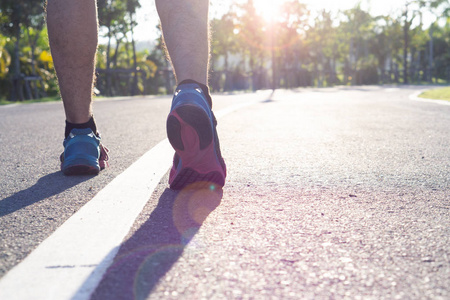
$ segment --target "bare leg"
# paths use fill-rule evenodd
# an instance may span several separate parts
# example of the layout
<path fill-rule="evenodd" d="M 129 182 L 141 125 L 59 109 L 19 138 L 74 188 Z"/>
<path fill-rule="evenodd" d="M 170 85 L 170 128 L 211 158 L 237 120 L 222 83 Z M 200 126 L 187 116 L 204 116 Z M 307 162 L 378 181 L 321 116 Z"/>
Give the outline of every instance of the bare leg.
<path fill-rule="evenodd" d="M 178 84 L 187 79 L 195 80 L 200 83 L 207 85 L 208 78 L 209 50 L 208 20 L 209 0 L 156 0 L 156 6 L 160 17 L 165 43 L 173 65 Z"/>
<path fill-rule="evenodd" d="M 211 110 L 212 104 L 207 85 L 208 81 L 209 53 L 208 18 L 209 0 L 155 0 L 161 22 L 164 39 L 174 70 L 179 85 L 172 101 L 171 111 L 168 116 L 166 125 L 168 138 L 175 151 L 174 161 L 169 177 L 170 188 L 178 190 L 191 186 L 198 188 L 208 188 L 213 191 L 216 187 L 224 187 L 226 175 L 226 166 L 221 154 L 216 128 L 216 120 Z"/>
<path fill-rule="evenodd" d="M 48 0 L 47 13 L 47 19 L 49 40 L 54 63 L 58 78 L 60 90 L 64 105 L 67 121 L 74 123 L 85 123 L 92 117 L 92 90 L 94 77 L 95 57 L 98 40 L 97 9 L 95 0 Z"/>

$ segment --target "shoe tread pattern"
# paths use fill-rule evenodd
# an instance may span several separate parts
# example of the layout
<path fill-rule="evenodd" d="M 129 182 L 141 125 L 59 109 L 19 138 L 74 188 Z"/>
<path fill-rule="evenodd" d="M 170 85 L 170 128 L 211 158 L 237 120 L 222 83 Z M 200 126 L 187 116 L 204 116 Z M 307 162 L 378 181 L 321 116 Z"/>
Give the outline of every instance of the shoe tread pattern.
<path fill-rule="evenodd" d="M 212 185 L 216 185 L 220 187 L 224 187 L 224 179 L 222 175 L 218 172 L 212 172 L 205 174 L 201 174 L 190 168 L 185 168 L 180 172 L 170 186 L 170 188 L 176 190 L 180 190 L 186 187 L 195 183 L 196 188 L 208 188 Z"/>
<path fill-rule="evenodd" d="M 99 173 L 99 169 L 96 168 L 92 166 L 82 165 L 73 165 L 75 166 L 71 166 L 64 169 L 63 172 L 66 175 L 96 175 Z"/>
<path fill-rule="evenodd" d="M 212 128 L 210 120 L 207 114 L 200 108 L 193 106 L 189 105 L 185 105 L 180 107 L 176 109 L 176 112 L 182 120 L 182 121 L 186 123 L 190 126 L 196 131 L 199 138 L 200 150 L 204 149 L 211 144 L 213 137 Z"/>

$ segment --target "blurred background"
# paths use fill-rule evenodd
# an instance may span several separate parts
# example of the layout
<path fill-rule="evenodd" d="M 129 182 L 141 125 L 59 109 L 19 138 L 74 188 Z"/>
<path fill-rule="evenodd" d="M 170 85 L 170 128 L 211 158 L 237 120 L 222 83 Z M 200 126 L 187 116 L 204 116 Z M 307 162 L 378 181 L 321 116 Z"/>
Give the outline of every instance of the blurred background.
<path fill-rule="evenodd" d="M 342 0 L 211 0 L 210 13 L 212 38 L 211 49 L 210 87 L 214 92 L 305 87 L 326 87 L 340 85 L 406 84 L 450 84 L 450 0 L 390 0 L 366 1 Z M 153 0 L 98 0 L 98 12 L 100 28 L 100 43 L 98 48 L 96 94 L 100 96 L 122 96 L 168 94 L 172 93 L 175 83 L 170 64 L 165 58 L 159 22 Z M 19 0 L 0 0 L 0 102 L 5 103 L 30 99 L 54 100 L 58 98 L 57 82 L 50 52 L 45 22 L 45 1 Z"/>

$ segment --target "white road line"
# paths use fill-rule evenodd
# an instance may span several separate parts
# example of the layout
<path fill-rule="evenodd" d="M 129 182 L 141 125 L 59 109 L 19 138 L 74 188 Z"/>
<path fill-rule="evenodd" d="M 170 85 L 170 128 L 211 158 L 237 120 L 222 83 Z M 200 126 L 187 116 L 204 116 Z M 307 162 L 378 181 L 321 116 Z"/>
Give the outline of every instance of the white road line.
<path fill-rule="evenodd" d="M 111 182 L 92 199 L 70 218 L 18 265 L 9 271 L 0 281 L 0 299 L 18 300 L 23 299 L 74 299 L 78 300 L 88 299 L 100 281 L 104 273 L 112 262 L 119 248 L 121 243 L 158 184 L 167 171 L 172 162 L 173 150 L 166 138 L 145 154 Z M 221 117 L 238 109 L 248 106 L 266 99 L 260 94 L 255 96 L 255 100 L 237 104 L 216 113 L 216 117 Z"/>
<path fill-rule="evenodd" d="M 112 181 L 92 199 L 42 243 L 22 262 L 5 275 L 0 282 L 0 299 L 76 299 L 87 299 L 112 261 L 124 236 L 128 233 L 135 219 L 141 211 L 170 164 L 173 153 L 170 143 L 166 139 L 153 148 Z M 83 284 L 90 277 L 90 284 Z"/>

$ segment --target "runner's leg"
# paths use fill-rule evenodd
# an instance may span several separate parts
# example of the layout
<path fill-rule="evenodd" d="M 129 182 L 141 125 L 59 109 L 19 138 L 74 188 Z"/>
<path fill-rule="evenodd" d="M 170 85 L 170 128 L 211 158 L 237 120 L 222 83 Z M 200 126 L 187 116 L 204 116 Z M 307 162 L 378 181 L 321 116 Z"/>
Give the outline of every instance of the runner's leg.
<path fill-rule="evenodd" d="M 64 151 L 61 157 L 61 169 L 65 175 L 97 174 L 100 170 L 105 168 L 108 164 L 107 148 L 101 145 L 100 140 L 92 114 L 92 94 L 94 78 L 95 61 L 98 39 L 98 32 L 97 9 L 95 0 L 48 0 L 47 7 L 47 20 L 49 41 L 61 95 L 63 101 L 66 117 L 66 127 L 64 145 Z"/>
<path fill-rule="evenodd" d="M 156 6 L 160 17 L 164 39 L 175 73 L 178 83 L 188 79 L 207 85 L 209 57 L 209 38 L 208 29 L 209 29 L 208 20 L 209 0 L 156 0 Z"/>
<path fill-rule="evenodd" d="M 221 155 L 219 142 L 216 130 L 216 120 L 211 110 L 212 103 L 208 87 L 209 39 L 208 10 L 209 0 L 156 0 L 157 7 L 160 17 L 165 44 L 173 66 L 178 84 L 167 121 L 167 132 L 169 140 L 175 151 L 173 166 L 170 172 L 169 180 L 170 188 L 178 190 L 190 186 L 214 188 L 225 185 L 226 165 Z"/>
<path fill-rule="evenodd" d="M 94 78 L 95 58 L 98 40 L 97 9 L 95 0 L 48 0 L 47 9 L 47 16 L 48 34 L 53 60 L 58 79 L 61 95 L 64 105 L 67 121 L 74 123 L 87 123 L 92 116 L 92 91 Z"/>

